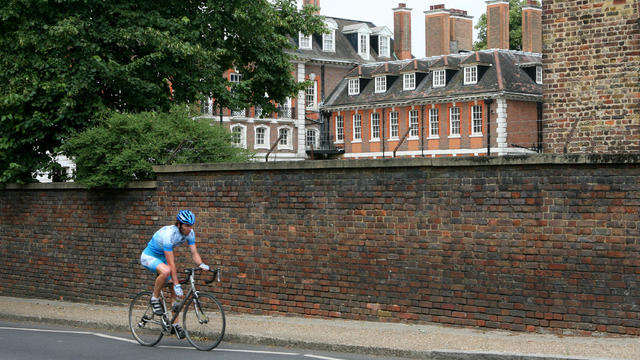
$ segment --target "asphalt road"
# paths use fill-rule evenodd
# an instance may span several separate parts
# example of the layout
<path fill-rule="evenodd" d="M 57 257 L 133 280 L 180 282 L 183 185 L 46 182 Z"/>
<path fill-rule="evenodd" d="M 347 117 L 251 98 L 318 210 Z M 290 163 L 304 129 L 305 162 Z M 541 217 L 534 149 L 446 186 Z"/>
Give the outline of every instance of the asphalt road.
<path fill-rule="evenodd" d="M 138 344 L 129 333 L 113 332 L 98 330 L 53 326 L 37 323 L 21 323 L 0 321 L 0 359 L 23 360 L 91 359 L 96 360 L 128 359 L 149 360 L 178 358 L 201 359 L 232 360 L 340 360 L 401 360 L 397 358 L 375 357 L 368 355 L 333 353 L 309 350 L 278 348 L 237 344 L 223 343 L 216 349 L 211 352 L 196 351 L 186 340 L 179 340 L 174 337 L 165 337 L 156 347 L 145 347 Z"/>

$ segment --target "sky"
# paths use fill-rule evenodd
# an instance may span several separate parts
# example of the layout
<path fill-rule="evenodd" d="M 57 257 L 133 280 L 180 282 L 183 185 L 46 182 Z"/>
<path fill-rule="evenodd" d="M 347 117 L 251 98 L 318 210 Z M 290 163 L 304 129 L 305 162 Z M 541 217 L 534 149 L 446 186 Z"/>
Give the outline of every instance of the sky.
<path fill-rule="evenodd" d="M 358 20 L 369 21 L 378 26 L 387 26 L 392 33 L 394 31 L 393 16 L 393 9 L 397 8 L 399 3 L 405 3 L 408 8 L 412 9 L 412 52 L 415 57 L 420 58 L 425 56 L 425 16 L 424 11 L 428 11 L 431 5 L 444 4 L 447 9 L 457 9 L 466 10 L 470 16 L 473 16 L 473 23 L 474 27 L 477 23 L 481 15 L 486 12 L 486 2 L 483 0 L 320 0 L 321 14 L 327 16 Z M 473 42 L 477 41 L 477 34 L 474 28 Z M 303 0 L 298 0 L 299 5 L 302 6 Z"/>

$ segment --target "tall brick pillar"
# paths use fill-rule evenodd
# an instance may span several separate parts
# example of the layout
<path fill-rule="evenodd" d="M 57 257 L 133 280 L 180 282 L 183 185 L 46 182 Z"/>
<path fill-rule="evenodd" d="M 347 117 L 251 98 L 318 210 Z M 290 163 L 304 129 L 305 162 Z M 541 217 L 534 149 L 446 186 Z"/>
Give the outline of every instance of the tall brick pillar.
<path fill-rule="evenodd" d="M 425 49 L 426 57 L 444 55 L 450 53 L 450 15 L 449 10 L 445 9 L 443 4 L 429 6 L 430 10 L 425 12 Z"/>
<path fill-rule="evenodd" d="M 522 50 L 527 52 L 542 53 L 542 9 L 536 0 L 529 0 L 527 4 L 522 9 Z"/>
<path fill-rule="evenodd" d="M 393 9 L 394 13 L 394 51 L 398 59 L 403 60 L 412 58 L 411 47 L 411 9 L 406 7 L 406 3 L 400 3 L 397 8 Z"/>
<path fill-rule="evenodd" d="M 312 5 L 317 7 L 320 8 L 320 0 L 304 0 L 303 4 L 306 5 Z M 316 14 L 319 14 L 319 11 L 316 11 Z"/>
<path fill-rule="evenodd" d="M 501 0 L 491 0 L 487 1 L 487 47 L 490 49 L 509 49 L 509 1 Z"/>

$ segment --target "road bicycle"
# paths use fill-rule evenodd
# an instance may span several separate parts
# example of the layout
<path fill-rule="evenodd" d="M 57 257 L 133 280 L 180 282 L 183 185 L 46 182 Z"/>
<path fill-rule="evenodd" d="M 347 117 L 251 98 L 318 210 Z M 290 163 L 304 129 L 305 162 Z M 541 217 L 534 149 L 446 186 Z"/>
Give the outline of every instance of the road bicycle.
<path fill-rule="evenodd" d="M 208 351 L 218 346 L 224 337 L 226 323 L 224 310 L 213 294 L 197 291 L 195 274 L 203 269 L 197 268 L 189 268 L 184 270 L 187 275 L 186 279 L 179 282 L 183 284 L 190 284 L 190 289 L 183 299 L 171 307 L 167 307 L 166 298 L 161 290 L 161 300 L 164 310 L 163 315 L 155 315 L 150 304 L 152 291 L 143 291 L 135 295 L 129 306 L 129 326 L 134 338 L 143 346 L 154 346 L 161 340 L 163 336 L 173 334 L 173 324 L 182 310 L 183 314 L 181 324 L 187 339 L 197 350 Z M 209 284 L 215 280 L 220 281 L 220 268 L 212 271 L 212 276 L 210 280 L 206 280 L 204 284 Z"/>

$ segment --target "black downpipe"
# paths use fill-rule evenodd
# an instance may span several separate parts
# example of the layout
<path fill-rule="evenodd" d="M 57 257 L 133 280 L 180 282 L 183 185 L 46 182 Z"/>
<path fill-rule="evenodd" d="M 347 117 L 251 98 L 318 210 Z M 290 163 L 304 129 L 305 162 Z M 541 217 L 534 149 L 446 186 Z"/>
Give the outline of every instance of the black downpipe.
<path fill-rule="evenodd" d="M 491 128 L 490 124 L 491 106 L 493 99 L 487 99 L 485 100 L 484 100 L 487 107 L 487 156 L 491 156 Z"/>
<path fill-rule="evenodd" d="M 543 151 L 543 130 L 542 117 L 543 103 L 538 101 L 537 106 L 537 116 L 538 142 L 538 153 L 542 153 Z"/>

